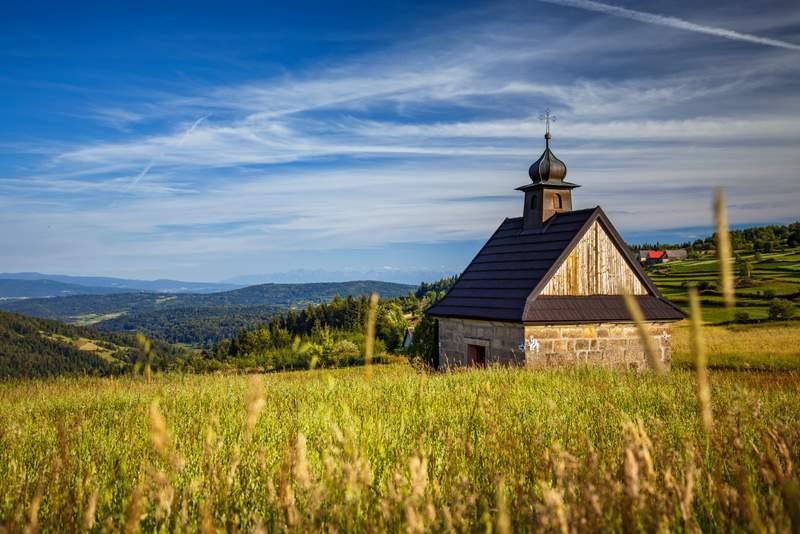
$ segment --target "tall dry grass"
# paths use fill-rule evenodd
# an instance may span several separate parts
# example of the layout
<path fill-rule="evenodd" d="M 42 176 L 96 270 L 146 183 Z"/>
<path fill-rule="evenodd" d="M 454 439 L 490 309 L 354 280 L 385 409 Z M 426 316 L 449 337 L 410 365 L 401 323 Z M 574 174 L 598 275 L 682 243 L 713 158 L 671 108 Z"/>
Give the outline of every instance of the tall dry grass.
<path fill-rule="evenodd" d="M 800 454 L 800 378 L 795 374 L 719 373 L 712 374 L 714 425 L 706 431 L 698 410 L 696 373 L 676 370 L 664 376 L 599 370 L 529 372 L 498 368 L 433 375 L 419 373 L 407 366 L 377 366 L 369 377 L 364 369 L 277 374 L 256 378 L 237 376 L 154 376 L 150 385 L 140 379 L 78 379 L 2 384 L 0 390 L 0 522 L 7 530 L 80 530 L 87 525 L 98 531 L 136 530 L 267 531 L 463 531 L 489 528 L 502 531 L 671 530 L 790 529 Z"/>

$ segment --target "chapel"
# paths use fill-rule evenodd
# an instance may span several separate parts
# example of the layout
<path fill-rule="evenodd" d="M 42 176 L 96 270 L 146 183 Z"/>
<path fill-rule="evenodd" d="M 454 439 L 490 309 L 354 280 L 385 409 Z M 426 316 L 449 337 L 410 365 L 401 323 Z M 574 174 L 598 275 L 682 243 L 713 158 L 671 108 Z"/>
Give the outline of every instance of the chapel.
<path fill-rule="evenodd" d="M 589 365 L 645 369 L 648 365 L 643 345 L 624 301 L 624 293 L 632 294 L 644 314 L 648 334 L 653 338 L 664 367 L 670 364 L 670 325 L 684 318 L 683 312 L 662 296 L 631 253 L 601 207 L 573 210 L 573 192 L 579 185 L 566 181 L 568 167 L 552 151 L 548 123 L 544 153 L 529 167 L 530 182 L 516 189 L 524 195 L 522 216 L 505 219 L 466 268 L 445 297 L 426 312 L 438 320 L 438 355 L 440 368 L 494 364 L 514 364 L 537 367 Z"/>

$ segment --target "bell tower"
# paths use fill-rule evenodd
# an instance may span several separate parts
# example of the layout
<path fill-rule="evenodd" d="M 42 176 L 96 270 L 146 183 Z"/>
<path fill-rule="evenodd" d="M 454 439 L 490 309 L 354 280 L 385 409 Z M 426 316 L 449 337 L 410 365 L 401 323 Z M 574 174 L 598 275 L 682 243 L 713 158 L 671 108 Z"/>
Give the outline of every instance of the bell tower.
<path fill-rule="evenodd" d="M 547 110 L 541 118 L 546 121 L 545 149 L 540 158 L 529 167 L 529 176 L 532 183 L 516 188 L 525 194 L 523 210 L 523 230 L 533 230 L 540 229 L 554 214 L 572 210 L 572 190 L 580 186 L 565 181 L 567 170 L 565 163 L 556 157 L 550 148 L 551 135 L 550 130 L 550 123 L 556 119 Z"/>

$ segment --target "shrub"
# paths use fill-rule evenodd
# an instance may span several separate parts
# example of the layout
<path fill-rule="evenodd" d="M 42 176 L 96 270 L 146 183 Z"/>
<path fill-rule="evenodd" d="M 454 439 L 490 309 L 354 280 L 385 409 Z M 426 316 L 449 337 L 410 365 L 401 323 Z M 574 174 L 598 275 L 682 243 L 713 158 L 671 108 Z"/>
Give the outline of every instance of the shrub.
<path fill-rule="evenodd" d="M 745 323 L 749 321 L 750 320 L 750 316 L 748 312 L 746 311 L 740 310 L 735 312 L 734 317 L 735 322 L 740 323 Z"/>
<path fill-rule="evenodd" d="M 763 292 L 764 297 L 768 299 L 774 299 L 776 296 L 776 291 L 773 289 L 765 289 Z"/>
<path fill-rule="evenodd" d="M 769 306 L 768 315 L 770 319 L 777 320 L 784 320 L 792 318 L 795 313 L 795 309 L 794 305 L 791 301 L 784 299 L 773 299 Z"/>
<path fill-rule="evenodd" d="M 360 354 L 359 347 L 352 341 L 346 339 L 342 339 L 335 344 L 334 351 L 338 360 L 348 360 L 357 358 Z"/>

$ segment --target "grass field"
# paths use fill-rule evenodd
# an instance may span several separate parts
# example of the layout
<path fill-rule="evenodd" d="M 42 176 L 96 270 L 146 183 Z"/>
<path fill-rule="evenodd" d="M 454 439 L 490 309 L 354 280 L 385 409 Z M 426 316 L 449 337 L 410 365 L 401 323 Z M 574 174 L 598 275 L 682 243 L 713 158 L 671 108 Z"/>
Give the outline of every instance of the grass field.
<path fill-rule="evenodd" d="M 796 248 L 779 252 L 761 255 L 761 261 L 756 261 L 754 254 L 742 252 L 741 257 L 752 264 L 752 282 L 748 284 L 739 283 L 736 289 L 737 304 L 736 310 L 747 312 L 752 320 L 767 319 L 769 303 L 773 298 L 800 299 L 800 249 Z M 677 261 L 648 267 L 647 273 L 665 296 L 685 308 L 687 301 L 687 284 L 716 283 L 719 275 L 719 262 L 711 257 L 702 259 Z M 722 298 L 718 291 L 712 288 L 700 292 L 704 319 L 712 324 L 733 321 L 734 311 L 723 308 Z"/>
<path fill-rule="evenodd" d="M 708 326 L 704 328 L 705 343 L 708 354 L 708 367 L 719 369 L 784 370 L 800 371 L 800 321 L 772 322 L 762 324 L 726 325 Z M 694 361 L 690 351 L 688 326 L 682 322 L 673 327 L 672 341 L 673 355 L 673 367 L 680 369 L 693 369 Z"/>
<path fill-rule="evenodd" d="M 0 383 L 0 522 L 7 530 L 100 531 L 244 530 L 336 531 L 554 531 L 757 530 L 787 531 L 800 526 L 800 402 L 800 373 L 711 371 L 714 428 L 706 436 L 698 420 L 695 373 L 677 368 L 667 376 L 594 370 L 532 372 L 500 368 L 444 374 L 419 373 L 406 364 L 366 368 L 277 374 L 262 376 L 156 376 L 150 385 L 139 379 L 69 379 Z"/>

